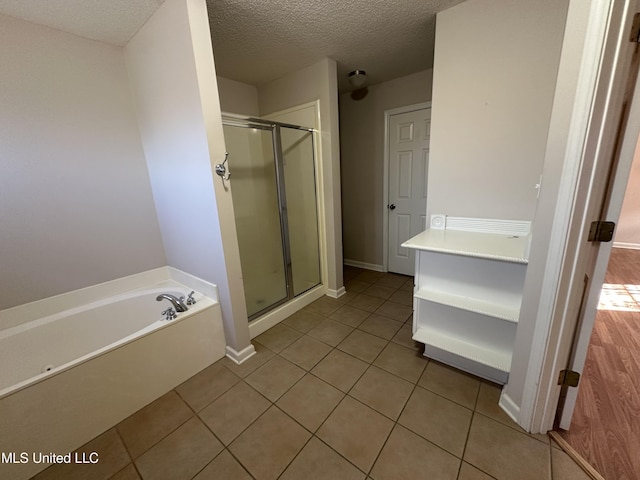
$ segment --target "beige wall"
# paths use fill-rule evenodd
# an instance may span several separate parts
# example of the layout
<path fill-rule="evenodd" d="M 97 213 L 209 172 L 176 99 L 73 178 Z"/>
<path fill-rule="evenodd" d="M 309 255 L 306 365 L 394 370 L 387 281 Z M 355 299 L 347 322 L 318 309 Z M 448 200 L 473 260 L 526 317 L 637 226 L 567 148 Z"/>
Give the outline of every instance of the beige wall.
<path fill-rule="evenodd" d="M 537 201 L 536 185 L 541 175 L 568 2 L 553 0 L 530 1 L 522 0 L 469 0 L 438 15 L 436 33 L 427 214 L 443 213 L 448 215 L 523 220 L 533 220 Z"/>
<path fill-rule="evenodd" d="M 327 247 L 327 258 L 328 270 L 326 282 L 330 294 L 338 295 L 343 287 L 342 262 L 342 230 L 340 184 L 340 158 L 337 70 L 336 61 L 325 59 L 320 62 L 259 87 L 258 91 L 260 115 L 267 118 L 270 114 L 318 100 L 320 114 L 322 182 L 323 186 L 325 223 L 325 239 Z"/>
<path fill-rule="evenodd" d="M 248 116 L 259 116 L 258 90 L 255 86 L 246 84 L 219 76 L 217 76 L 217 83 L 221 108 L 222 112 L 229 113 L 240 114 Z"/>
<path fill-rule="evenodd" d="M 351 99 L 350 92 L 340 95 L 340 127 L 344 258 L 348 261 L 368 264 L 382 269 L 383 263 L 383 217 L 386 213 L 383 209 L 384 141 L 384 111 L 390 109 L 428 101 L 431 100 L 432 70 L 427 70 L 370 87 L 368 95 L 364 99 L 357 101 Z"/>
<path fill-rule="evenodd" d="M 631 169 L 620 216 L 616 229 L 614 241 L 614 246 L 633 248 L 640 248 L 640 150 L 637 145 L 636 151 Z"/>
<path fill-rule="evenodd" d="M 205 0 L 167 0 L 125 47 L 126 59 L 136 100 L 139 121 L 164 247 L 169 265 L 218 285 L 227 345 L 239 352 L 250 345 L 235 225 L 230 191 L 224 189 L 219 178 L 213 176 L 213 164 L 222 162 L 224 155 L 224 142 Z"/>
<path fill-rule="evenodd" d="M 0 15 L 0 119 L 2 170 L 0 176 L 0 309 L 6 308 L 158 267 L 166 264 L 142 146 L 139 135 L 122 49 Z"/>

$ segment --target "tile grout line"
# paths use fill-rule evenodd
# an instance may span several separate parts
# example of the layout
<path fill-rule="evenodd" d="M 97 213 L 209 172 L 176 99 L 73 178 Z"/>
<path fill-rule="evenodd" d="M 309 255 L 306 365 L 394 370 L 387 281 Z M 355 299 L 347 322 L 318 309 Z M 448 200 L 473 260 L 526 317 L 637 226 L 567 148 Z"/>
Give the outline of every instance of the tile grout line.
<path fill-rule="evenodd" d="M 328 445 L 319 437 L 304 426 L 300 424 L 292 417 L 285 411 L 280 408 L 276 403 L 278 401 L 282 398 L 296 385 L 306 376 L 306 374 L 310 374 L 317 378 L 321 381 L 325 383 L 327 382 L 316 376 L 310 371 L 325 358 L 334 350 L 337 350 L 343 353 L 361 361 L 363 360 L 355 357 L 349 353 L 341 350 L 337 347 L 343 342 L 339 342 L 337 346 L 329 345 L 332 348 L 314 364 L 309 370 L 289 360 L 281 355 L 281 353 L 304 336 L 307 335 L 311 338 L 323 342 L 320 340 L 307 334 L 309 332 L 299 332 L 303 334 L 284 348 L 279 352 L 275 352 L 265 345 L 261 343 L 261 345 L 276 356 L 278 356 L 284 360 L 288 361 L 294 365 L 302 369 L 306 373 L 286 390 L 274 401 L 272 401 L 245 381 L 245 378 L 240 377 L 231 371 L 235 375 L 239 377 L 240 381 L 233 385 L 215 399 L 213 400 L 202 409 L 203 410 L 209 406 L 241 382 L 245 383 L 248 386 L 254 390 L 264 398 L 272 404 L 259 416 L 252 422 L 229 443 L 230 445 L 238 438 L 249 428 L 257 422 L 271 407 L 275 407 L 281 412 L 293 421 L 297 425 L 299 425 L 308 432 L 310 433 L 310 437 L 278 476 L 279 479 L 284 473 L 300 454 L 304 448 L 308 445 L 312 438 L 316 438 L 324 444 L 333 451 L 337 453 L 340 457 L 345 459 L 348 463 L 352 465 L 360 471 L 362 471 L 350 461 L 344 457 L 338 452 L 333 449 L 330 445 Z M 378 338 L 382 338 L 386 343 L 371 362 L 364 362 L 368 364 L 368 365 L 361 375 L 357 378 L 353 384 L 346 393 L 342 391 L 343 397 L 327 416 L 325 419 L 316 430 L 317 432 L 336 409 L 344 400 L 345 397 L 348 396 L 352 399 L 372 410 L 377 412 L 376 410 L 371 408 L 370 406 L 363 403 L 349 394 L 364 375 L 373 365 L 373 363 L 381 354 L 387 346 L 391 343 L 391 339 L 383 338 L 371 333 L 360 330 L 360 332 L 368 333 Z M 244 470 L 247 470 L 245 466 L 239 459 L 235 457 L 232 452 L 215 434 L 209 427 L 199 416 L 197 412 L 180 396 L 179 396 L 184 403 L 188 406 L 193 413 L 198 419 L 214 436 L 221 444 L 224 448 L 217 455 L 200 470 L 201 471 L 218 457 L 222 452 L 222 451 L 227 450 L 232 456 L 232 457 L 238 461 Z M 394 421 L 394 425 L 387 436 L 383 445 L 372 465 L 368 472 L 364 472 L 366 476 L 371 471 L 390 435 L 398 421 Z M 334 311 L 328 314 L 323 314 L 316 312 L 309 312 L 311 313 L 315 313 L 325 318 L 329 318 L 329 316 L 343 306 L 348 305 L 348 303 L 346 303 Z M 264 364 L 259 366 L 253 371 L 246 376 L 248 376 L 252 374 L 268 363 L 272 359 L 268 359 Z M 404 380 L 391 372 L 386 372 L 397 378 Z M 418 383 L 414 383 L 413 385 L 412 394 L 415 389 Z M 368 312 L 369 314 L 365 319 L 370 317 L 374 312 Z M 353 328 L 352 332 L 357 329 L 359 330 L 357 327 L 351 327 Z M 300 331 L 292 327 L 288 327 L 296 331 Z M 382 414 L 384 418 L 390 418 L 383 414 Z M 406 401 L 403 409 L 403 411 L 406 406 Z M 383 303 L 390 300 L 386 299 Z M 196 473 L 196 477 L 197 476 L 200 472 Z M 389 318 L 392 320 L 389 316 L 384 318 Z M 406 319 L 402 324 L 406 323 Z M 248 472 L 252 478 L 254 477 Z M 333 388 L 336 387 L 330 384 Z M 356 306 L 351 308 L 357 308 Z M 383 369 L 383 371 L 387 371 Z M 339 389 L 336 390 L 340 391 Z"/>
<path fill-rule="evenodd" d="M 398 424 L 398 421 L 401 417 L 413 393 L 417 387 L 417 383 L 415 383 L 412 390 L 398 416 L 389 432 L 389 433 L 376 457 L 367 475 L 369 477 L 387 443 L 391 435 L 395 429 Z M 404 429 L 406 427 L 401 425 Z M 430 361 L 428 359 L 427 363 Z"/>
<path fill-rule="evenodd" d="M 175 432 L 190 420 L 198 415 L 188 402 L 174 389 L 173 389 L 159 397 L 124 419 L 113 427 L 116 431 L 122 442 L 130 458 L 137 471 L 138 469 L 134 461 L 140 458 L 149 451 L 169 436 Z M 170 393 L 170 392 L 174 392 L 185 406 L 191 411 L 191 415 L 161 438 L 153 443 L 136 457 L 132 455 L 118 428 L 118 426 L 127 419 L 138 413 L 149 406 L 162 397 Z M 142 478 L 141 473 L 140 476 Z"/>
<path fill-rule="evenodd" d="M 186 400 L 175 390 L 180 399 L 192 410 L 193 415 L 181 425 L 181 426 L 192 418 L 195 417 L 213 436 L 223 447 L 220 452 L 219 452 L 197 472 L 191 477 L 192 479 L 196 477 L 222 454 L 226 449 L 231 454 L 227 447 L 222 440 L 215 433 Z M 213 400 L 203 407 L 200 411 L 202 411 L 207 408 L 217 400 L 237 385 L 243 381 L 241 377 L 239 382 L 237 382 Z M 178 429 L 166 435 L 162 440 L 166 439 L 170 435 Z M 138 472 L 141 479 L 143 479 L 142 475 Z M 245 467 L 241 463 L 240 464 L 244 469 Z M 147 450 L 148 452 L 152 447 Z"/>
<path fill-rule="evenodd" d="M 464 460 L 469 440 L 471 428 L 472 427 L 474 418 L 476 413 L 475 408 L 477 405 L 478 398 L 479 398 L 480 387 L 478 384 L 478 390 L 476 394 L 476 398 L 472 412 L 471 418 L 469 424 L 469 428 L 468 428 L 464 446 L 462 452 L 461 457 L 461 461 L 459 467 L 458 474 L 459 478 L 460 474 Z M 473 466 L 476 468 L 478 467 Z"/>
<path fill-rule="evenodd" d="M 550 437 L 549 446 L 549 478 L 550 480 L 554 480 L 553 469 L 553 456 L 552 452 L 554 447 L 552 445 L 552 440 Z"/>
<path fill-rule="evenodd" d="M 361 469 L 357 466 L 350 460 L 337 451 L 330 445 L 324 442 L 322 438 L 316 435 L 316 434 L 328 420 L 338 407 L 342 404 L 344 400 L 347 396 L 357 402 L 378 413 L 376 410 L 371 408 L 370 406 L 366 405 L 350 395 L 349 394 L 355 386 L 362 378 L 365 374 L 373 365 L 373 363 L 387 346 L 390 342 L 390 340 L 385 340 L 387 343 L 385 345 L 371 362 L 367 362 L 337 348 L 344 339 L 343 340 L 336 345 L 337 346 L 332 346 L 332 350 L 327 353 L 323 358 L 323 359 L 327 357 L 332 351 L 336 350 L 355 359 L 363 362 L 368 364 L 364 371 L 358 377 L 349 388 L 346 392 L 343 391 L 319 377 L 318 377 L 309 370 L 308 373 L 319 379 L 321 381 L 335 388 L 343 394 L 342 398 L 333 408 L 314 432 L 310 432 L 312 433 L 311 437 L 305 444 L 305 446 L 310 442 L 312 438 L 316 438 L 350 464 L 355 467 L 358 471 L 362 472 L 367 476 L 368 476 L 385 444 L 387 439 L 393 429 L 393 426 L 392 428 L 387 436 L 383 445 L 376 458 L 372 464 L 371 468 L 366 472 Z M 295 459 L 301 453 L 304 448 L 304 446 L 296 455 L 291 461 L 287 468 Z M 354 331 L 358 328 L 356 327 L 352 327 L 353 329 L 351 333 L 344 338 L 347 338 Z M 369 314 L 365 319 L 371 316 L 372 312 L 368 312 Z M 313 368 L 320 363 L 322 359 L 315 364 Z M 322 315 L 326 318 L 330 317 L 327 315 Z M 285 469 L 280 475 L 280 476 L 286 471 L 286 467 Z M 330 315 L 336 312 L 335 311 L 328 314 Z M 384 418 L 388 418 L 384 414 Z M 350 307 L 353 308 L 358 308 L 356 307 Z M 316 338 L 311 336 L 310 336 L 312 338 Z M 286 414 L 288 412 L 283 412 Z"/>

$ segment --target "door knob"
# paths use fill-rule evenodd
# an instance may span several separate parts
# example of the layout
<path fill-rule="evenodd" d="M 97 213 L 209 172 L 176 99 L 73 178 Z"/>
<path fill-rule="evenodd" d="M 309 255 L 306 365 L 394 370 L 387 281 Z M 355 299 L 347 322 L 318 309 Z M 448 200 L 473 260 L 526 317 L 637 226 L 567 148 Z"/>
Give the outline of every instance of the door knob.
<path fill-rule="evenodd" d="M 387 207 L 391 210 L 393 210 L 397 207 L 396 206 L 395 204 L 391 204 Z"/>

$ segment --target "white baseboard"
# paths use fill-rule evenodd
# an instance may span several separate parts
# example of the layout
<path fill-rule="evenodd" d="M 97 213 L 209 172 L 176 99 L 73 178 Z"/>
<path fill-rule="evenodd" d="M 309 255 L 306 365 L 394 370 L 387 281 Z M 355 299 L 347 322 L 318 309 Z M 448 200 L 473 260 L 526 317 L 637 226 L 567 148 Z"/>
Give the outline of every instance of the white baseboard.
<path fill-rule="evenodd" d="M 615 248 L 622 248 L 640 250 L 640 244 L 633 243 L 615 242 L 613 244 L 614 249 Z"/>
<path fill-rule="evenodd" d="M 226 346 L 226 356 L 232 360 L 235 364 L 240 364 L 247 360 L 257 353 L 254 346 L 251 343 L 249 346 L 243 349 L 239 352 L 229 346 Z"/>
<path fill-rule="evenodd" d="M 499 405 L 502 409 L 513 421 L 519 424 L 520 407 L 514 402 L 504 389 L 503 389 L 501 393 L 499 401 Z M 527 427 L 522 427 L 526 430 L 530 429 Z"/>
<path fill-rule="evenodd" d="M 346 290 L 344 286 L 343 286 L 338 289 L 339 290 L 327 289 L 326 295 L 332 298 L 336 298 L 336 299 L 346 294 Z"/>
<path fill-rule="evenodd" d="M 343 261 L 344 265 L 360 268 L 381 272 L 387 272 L 383 265 L 374 264 L 352 260 L 344 259 Z"/>

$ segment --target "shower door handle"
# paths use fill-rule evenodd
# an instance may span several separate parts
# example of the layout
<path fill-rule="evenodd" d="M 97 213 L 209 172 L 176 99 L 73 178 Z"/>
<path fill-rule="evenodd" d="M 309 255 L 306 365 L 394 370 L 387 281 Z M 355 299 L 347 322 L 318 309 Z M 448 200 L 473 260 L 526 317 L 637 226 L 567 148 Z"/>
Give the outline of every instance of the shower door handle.
<path fill-rule="evenodd" d="M 396 206 L 395 204 L 392 204 L 388 205 L 389 210 L 395 210 Z"/>

